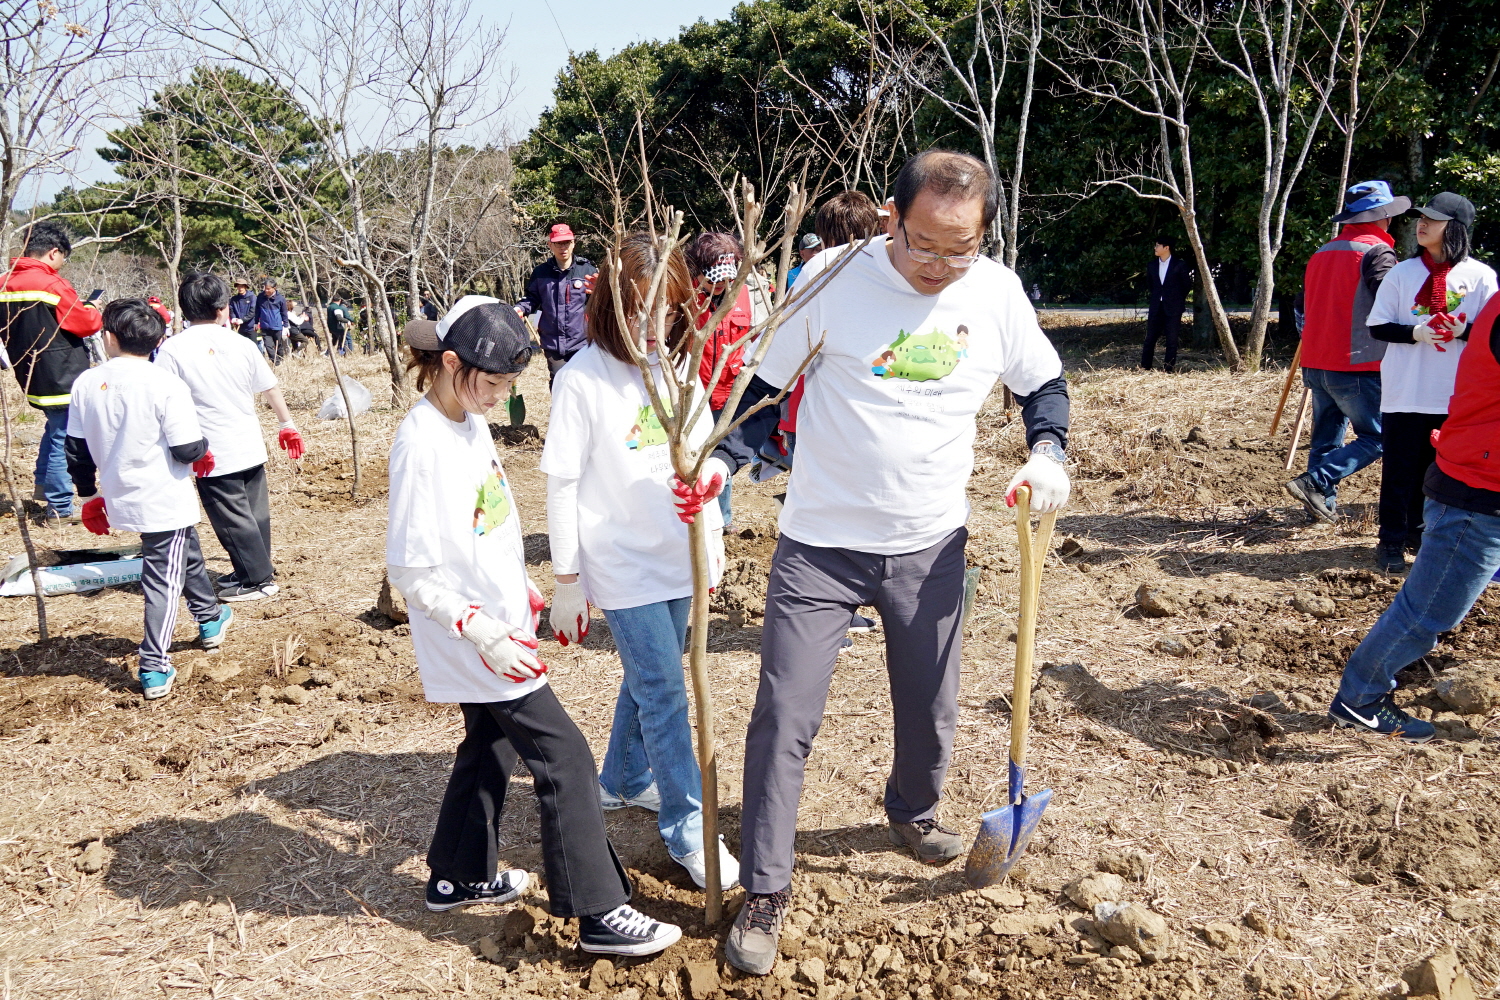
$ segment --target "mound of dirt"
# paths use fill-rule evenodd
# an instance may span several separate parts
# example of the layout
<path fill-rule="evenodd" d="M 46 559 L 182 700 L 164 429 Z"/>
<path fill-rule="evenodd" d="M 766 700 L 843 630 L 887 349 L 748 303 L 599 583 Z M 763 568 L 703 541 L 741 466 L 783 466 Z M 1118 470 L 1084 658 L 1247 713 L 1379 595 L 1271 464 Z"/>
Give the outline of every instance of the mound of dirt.
<path fill-rule="evenodd" d="M 1481 888 L 1500 878 L 1500 793 L 1476 785 L 1462 792 L 1439 792 L 1429 796 L 1419 789 L 1393 797 L 1360 790 L 1347 781 L 1331 784 L 1297 811 L 1292 824 L 1293 834 L 1308 843 L 1331 851 L 1355 869 L 1354 879 L 1373 883 L 1388 875 L 1424 888 L 1444 892 Z"/>
<path fill-rule="evenodd" d="M 759 532 L 752 528 L 746 528 L 741 531 L 724 535 L 726 563 L 724 573 L 711 604 L 712 611 L 724 614 L 735 614 L 761 617 L 764 613 L 771 561 L 779 536 L 774 533 Z"/>

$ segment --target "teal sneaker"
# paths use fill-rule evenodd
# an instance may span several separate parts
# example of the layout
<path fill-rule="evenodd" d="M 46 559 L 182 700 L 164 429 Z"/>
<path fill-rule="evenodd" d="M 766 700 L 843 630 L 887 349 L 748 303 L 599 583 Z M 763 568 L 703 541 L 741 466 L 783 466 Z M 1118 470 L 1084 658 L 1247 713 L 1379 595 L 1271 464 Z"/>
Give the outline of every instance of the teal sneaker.
<path fill-rule="evenodd" d="M 220 614 L 214 619 L 198 625 L 200 643 L 203 648 L 210 649 L 218 647 L 223 641 L 224 635 L 234 618 L 233 610 L 228 604 L 221 605 Z"/>
<path fill-rule="evenodd" d="M 143 695 L 146 700 L 154 700 L 163 698 L 170 694 L 177 674 L 176 668 L 169 666 L 167 671 L 141 670 L 139 675 Z"/>

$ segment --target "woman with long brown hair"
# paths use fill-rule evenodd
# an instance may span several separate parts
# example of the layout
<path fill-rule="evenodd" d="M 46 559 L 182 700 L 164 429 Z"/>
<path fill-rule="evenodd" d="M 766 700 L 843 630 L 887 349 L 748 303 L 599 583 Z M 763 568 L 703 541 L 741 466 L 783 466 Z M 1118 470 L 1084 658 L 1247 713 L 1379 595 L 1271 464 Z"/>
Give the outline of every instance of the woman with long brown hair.
<path fill-rule="evenodd" d="M 618 305 L 628 324 L 621 328 L 613 284 L 601 275 L 588 307 L 588 342 L 555 377 L 549 431 L 540 469 L 548 475 L 548 523 L 556 585 L 550 621 L 560 643 L 580 642 L 587 633 L 590 604 L 603 610 L 625 670 L 600 781 L 600 794 L 605 810 L 635 805 L 659 812 L 658 826 L 669 853 L 701 888 L 706 881 L 701 776 L 693 748 L 682 659 L 693 589 L 688 528 L 679 518 L 671 488 L 673 471 L 668 442 L 631 351 L 632 341 L 659 375 L 661 364 L 674 365 L 679 379 L 692 380 L 687 349 L 696 314 L 696 291 L 681 250 L 674 247 L 666 262 L 667 320 L 664 343 L 658 343 L 646 312 L 645 291 L 661 261 L 656 243 L 646 234 L 632 234 L 619 247 Z M 718 506 L 706 503 L 701 516 L 706 517 L 714 583 L 724 563 Z M 712 425 L 706 414 L 690 430 L 690 442 L 705 441 Z M 739 866 L 720 842 L 720 869 L 728 878 Z"/>

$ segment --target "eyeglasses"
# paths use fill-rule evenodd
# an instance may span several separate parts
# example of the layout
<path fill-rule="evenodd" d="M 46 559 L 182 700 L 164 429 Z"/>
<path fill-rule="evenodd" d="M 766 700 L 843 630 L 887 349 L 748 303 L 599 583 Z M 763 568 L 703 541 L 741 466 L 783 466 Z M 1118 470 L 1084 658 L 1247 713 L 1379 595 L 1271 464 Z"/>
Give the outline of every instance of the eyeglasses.
<path fill-rule="evenodd" d="M 912 261 L 924 265 L 941 260 L 949 267 L 960 270 L 970 268 L 979 258 L 980 254 L 966 255 L 942 255 L 926 250 L 911 247 L 909 236 L 902 221 L 898 225 L 902 232 L 906 252 Z"/>

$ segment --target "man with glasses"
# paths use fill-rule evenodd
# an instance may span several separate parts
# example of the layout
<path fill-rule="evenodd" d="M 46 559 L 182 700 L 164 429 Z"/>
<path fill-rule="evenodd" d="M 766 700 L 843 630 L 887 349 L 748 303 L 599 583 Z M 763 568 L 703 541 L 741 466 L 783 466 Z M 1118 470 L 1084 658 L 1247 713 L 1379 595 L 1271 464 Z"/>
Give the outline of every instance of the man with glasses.
<path fill-rule="evenodd" d="M 806 356 L 824 342 L 808 369 L 798 422 L 797 462 L 789 483 L 767 597 L 759 689 L 745 744 L 740 878 L 749 895 L 726 942 L 726 959 L 745 972 L 764 976 L 775 961 L 781 922 L 789 910 L 797 815 L 805 762 L 821 721 L 834 665 L 853 612 L 871 604 L 882 614 L 894 714 L 894 760 L 884 793 L 890 840 L 929 864 L 945 864 L 963 851 L 962 838 L 935 821 L 957 719 L 968 502 L 977 414 L 999 379 L 1019 398 L 1031 455 L 1006 488 L 1030 485 L 1033 510 L 1055 510 L 1066 504 L 1071 484 L 1063 466 L 1070 406 L 1062 366 L 1014 272 L 979 254 L 998 202 L 995 180 L 983 163 L 967 155 L 931 149 L 907 161 L 896 180 L 891 235 L 879 237 L 852 257 L 824 255 L 806 265 L 798 286 L 815 290 L 821 274 L 848 262 L 783 325 L 740 404 L 740 414 L 789 383 Z M 749 462 L 778 419 L 776 408 L 763 408 L 719 447 L 694 490 L 681 489 L 683 517 L 714 492 L 714 479 Z"/>

